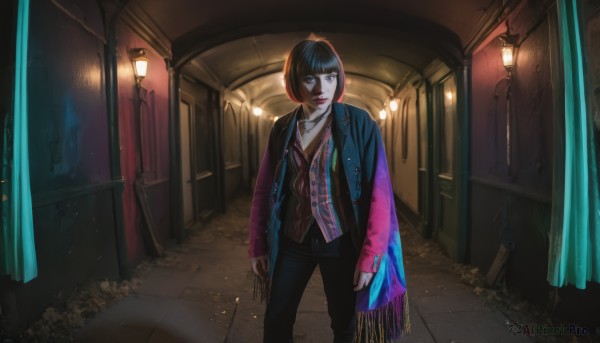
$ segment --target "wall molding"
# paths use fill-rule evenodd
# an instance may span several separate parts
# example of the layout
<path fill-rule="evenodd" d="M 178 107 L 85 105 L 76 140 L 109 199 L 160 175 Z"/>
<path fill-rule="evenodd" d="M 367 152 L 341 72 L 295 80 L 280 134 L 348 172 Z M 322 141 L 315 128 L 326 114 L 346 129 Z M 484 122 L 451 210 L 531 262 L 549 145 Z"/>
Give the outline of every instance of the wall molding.
<path fill-rule="evenodd" d="M 523 186 L 513 184 L 509 184 L 490 180 L 487 180 L 483 178 L 471 176 L 469 180 L 472 183 L 478 185 L 505 191 L 512 194 L 538 202 L 542 203 L 551 204 L 552 202 L 552 196 L 547 195 L 535 192 L 530 190 Z"/>
<path fill-rule="evenodd" d="M 165 59 L 172 59 L 172 45 L 170 40 L 152 19 L 137 5 L 128 4 L 124 9 L 121 17 L 124 23 L 127 25 L 144 40 L 158 53 Z"/>
<path fill-rule="evenodd" d="M 70 4 L 71 8 L 68 8 L 69 4 L 65 4 L 65 1 L 55 0 L 51 0 L 52 4 L 61 12 L 68 17 L 78 24 L 87 32 L 94 36 L 100 41 L 105 44 L 107 44 L 107 41 L 103 33 L 98 32 L 93 28 L 86 22 L 85 14 L 78 11 L 73 8 L 74 4 Z"/>
<path fill-rule="evenodd" d="M 124 179 L 119 179 L 101 183 L 91 184 L 80 187 L 74 187 L 61 189 L 32 195 L 33 208 L 37 208 L 85 196 L 118 187 L 122 188 L 125 181 Z"/>

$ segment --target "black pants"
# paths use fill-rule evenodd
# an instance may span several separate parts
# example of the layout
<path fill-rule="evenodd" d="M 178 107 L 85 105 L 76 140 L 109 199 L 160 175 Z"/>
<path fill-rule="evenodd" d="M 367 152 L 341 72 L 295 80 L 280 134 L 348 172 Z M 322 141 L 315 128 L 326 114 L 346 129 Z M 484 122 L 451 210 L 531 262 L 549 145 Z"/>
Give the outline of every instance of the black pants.
<path fill-rule="evenodd" d="M 293 326 L 295 322 L 297 310 L 304 290 L 316 266 L 319 265 L 323 281 L 335 343 L 349 343 L 353 341 L 355 328 L 355 293 L 353 289 L 353 277 L 356 264 L 356 256 L 348 233 L 327 244 L 315 223 L 301 244 L 282 236 L 281 241 L 281 246 L 272 281 L 270 297 L 265 314 L 264 325 L 264 343 L 272 343 L 293 342 Z"/>

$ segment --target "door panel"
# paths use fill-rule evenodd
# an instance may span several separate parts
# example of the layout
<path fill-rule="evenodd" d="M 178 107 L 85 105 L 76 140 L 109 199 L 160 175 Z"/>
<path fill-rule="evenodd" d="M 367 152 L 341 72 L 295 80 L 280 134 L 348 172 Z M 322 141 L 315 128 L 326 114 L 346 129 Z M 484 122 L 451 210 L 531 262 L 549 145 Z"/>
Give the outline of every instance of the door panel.
<path fill-rule="evenodd" d="M 456 169 L 457 164 L 456 137 L 457 118 L 456 93 L 456 78 L 451 75 L 434 86 L 434 149 L 434 170 L 435 174 L 433 187 L 434 191 L 434 205 L 435 209 L 434 228 L 434 235 L 450 255 L 455 258 L 460 255 L 458 250 L 462 239 L 459 228 L 459 213 L 456 198 L 456 188 L 454 175 L 458 175 Z"/>
<path fill-rule="evenodd" d="M 207 219 L 214 211 L 218 202 L 218 181 L 216 177 L 215 148 L 215 128 L 213 114 L 211 110 L 211 90 L 206 87 L 198 87 L 198 91 L 195 95 L 196 100 L 194 110 L 194 133 L 193 137 L 194 141 L 195 157 L 195 182 L 196 218 Z"/>
<path fill-rule="evenodd" d="M 185 101 L 181 101 L 180 104 L 181 128 L 180 137 L 181 137 L 182 177 L 183 199 L 183 218 L 184 226 L 188 227 L 193 224 L 194 219 L 193 206 L 193 197 L 191 175 L 191 167 L 190 148 L 191 144 L 190 139 L 190 131 L 191 105 Z"/>
<path fill-rule="evenodd" d="M 442 144 L 440 147 L 440 173 L 451 176 L 453 174 L 454 148 L 456 113 L 456 104 L 455 100 L 456 96 L 456 86 L 454 77 L 451 77 L 441 84 L 441 89 L 443 101 L 443 106 L 441 109 L 440 117 L 441 127 L 439 133 L 441 135 L 440 140 Z"/>
<path fill-rule="evenodd" d="M 243 176 L 243 171 L 242 152 L 244 148 L 242 144 L 242 122 L 239 110 L 235 112 L 233 105 L 229 102 L 226 103 L 223 115 L 223 147 L 224 167 L 225 199 L 227 204 L 240 189 L 242 185 Z"/>
<path fill-rule="evenodd" d="M 421 224 L 419 228 L 421 235 L 428 238 L 432 236 L 431 216 L 432 204 L 431 187 L 432 181 L 431 172 L 433 163 L 430 161 L 431 155 L 430 150 L 430 141 L 432 138 L 431 121 L 431 97 L 427 97 L 431 90 L 429 83 L 425 83 L 419 87 L 417 92 L 418 96 L 417 103 L 417 122 L 419 147 L 418 151 L 419 159 L 418 166 L 419 198 L 419 211 Z"/>
<path fill-rule="evenodd" d="M 220 151 L 217 141 L 220 136 L 219 129 L 219 93 L 207 86 L 199 82 L 193 82 L 187 78 L 183 78 L 181 84 L 181 95 L 182 101 L 180 105 L 182 131 L 185 126 L 189 127 L 186 132 L 181 131 L 182 147 L 182 163 L 184 191 L 184 220 L 192 225 L 202 220 L 207 220 L 219 207 L 223 198 L 223 188 L 221 184 Z M 186 119 L 184 113 L 189 113 Z"/>

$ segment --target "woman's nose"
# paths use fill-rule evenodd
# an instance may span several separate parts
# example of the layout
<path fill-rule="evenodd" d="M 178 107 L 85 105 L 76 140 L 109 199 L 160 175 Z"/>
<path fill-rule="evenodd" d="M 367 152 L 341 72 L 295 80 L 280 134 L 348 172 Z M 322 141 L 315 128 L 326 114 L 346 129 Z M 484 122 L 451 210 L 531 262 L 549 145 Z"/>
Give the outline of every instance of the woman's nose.
<path fill-rule="evenodd" d="M 312 92 L 320 94 L 322 93 L 322 84 L 321 80 L 317 79 L 316 83 L 315 81 L 315 85 Z"/>

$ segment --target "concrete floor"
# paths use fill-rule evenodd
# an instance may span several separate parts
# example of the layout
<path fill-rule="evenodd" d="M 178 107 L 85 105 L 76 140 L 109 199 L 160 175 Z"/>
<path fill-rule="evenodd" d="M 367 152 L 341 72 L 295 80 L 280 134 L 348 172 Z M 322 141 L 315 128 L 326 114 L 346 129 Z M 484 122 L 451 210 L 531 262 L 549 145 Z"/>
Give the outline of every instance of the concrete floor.
<path fill-rule="evenodd" d="M 76 342 L 214 342 L 246 343 L 261 342 L 264 305 L 252 299 L 252 282 L 248 275 L 250 269 L 247 257 L 247 223 L 249 214 L 250 198 L 243 196 L 236 199 L 224 215 L 218 215 L 208 224 L 191 232 L 188 240 L 183 244 L 168 249 L 166 257 L 156 261 L 143 277 L 143 284 L 124 299 L 106 309 L 86 324 L 77 334 Z M 405 226 L 401 229 L 410 301 L 412 332 L 400 342 L 532 342 L 528 336 L 511 333 L 508 323 L 512 322 L 500 312 L 487 304 L 484 297 L 475 295 L 472 288 L 461 282 L 458 274 L 452 270 L 452 262 L 438 252 L 433 242 L 424 240 Z M 295 343 L 324 342 L 332 341 L 322 284 L 317 270 L 308 286 L 299 310 L 295 331 Z"/>

